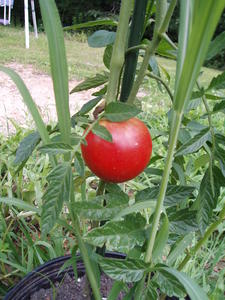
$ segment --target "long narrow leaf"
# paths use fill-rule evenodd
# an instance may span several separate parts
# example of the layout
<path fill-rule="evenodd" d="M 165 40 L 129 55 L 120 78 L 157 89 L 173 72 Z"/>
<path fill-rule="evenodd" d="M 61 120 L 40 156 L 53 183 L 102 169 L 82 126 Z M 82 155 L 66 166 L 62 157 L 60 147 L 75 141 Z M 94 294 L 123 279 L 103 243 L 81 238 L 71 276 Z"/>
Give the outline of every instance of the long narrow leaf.
<path fill-rule="evenodd" d="M 62 142 L 65 142 L 66 144 L 70 144 L 70 132 L 71 128 L 69 106 L 68 75 L 68 71 L 65 48 L 64 41 L 63 32 L 58 12 L 57 11 L 56 5 L 54 0 L 39 0 L 44 25 L 48 40 L 51 69 L 55 96 L 56 107 L 59 125 L 60 130 L 62 137 Z"/>
<path fill-rule="evenodd" d="M 187 48 L 183 64 L 182 71 L 179 77 L 177 77 L 178 83 L 177 81 L 175 93 L 174 109 L 179 112 L 182 112 L 185 104 L 189 100 L 201 66 L 206 55 L 207 50 L 211 39 L 215 29 L 225 5 L 225 1 L 218 1 L 210 0 L 206 1 L 198 0 L 191 0 L 189 6 L 189 10 L 193 9 L 193 15 L 191 24 L 186 28 L 190 31 Z M 181 43 L 179 43 L 179 47 L 183 47 Z M 179 63 L 178 65 L 178 71 L 179 69 Z"/>
<path fill-rule="evenodd" d="M 0 66 L 0 71 L 2 71 L 8 75 L 13 81 L 15 83 L 23 98 L 23 100 L 33 118 L 33 119 L 41 137 L 44 143 L 46 143 L 50 142 L 50 139 L 47 130 L 40 114 L 30 94 L 30 93 L 25 84 L 19 75 L 14 71 L 9 68 L 2 66 Z"/>

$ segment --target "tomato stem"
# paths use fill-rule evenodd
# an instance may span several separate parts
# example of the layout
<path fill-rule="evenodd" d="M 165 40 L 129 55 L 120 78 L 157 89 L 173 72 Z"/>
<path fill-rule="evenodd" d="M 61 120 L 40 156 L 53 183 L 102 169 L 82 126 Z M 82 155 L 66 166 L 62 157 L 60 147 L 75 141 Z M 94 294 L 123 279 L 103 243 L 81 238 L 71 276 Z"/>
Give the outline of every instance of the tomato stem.
<path fill-rule="evenodd" d="M 210 236 L 223 221 L 225 216 L 225 205 L 222 210 L 219 214 L 219 218 L 213 223 L 212 223 L 206 231 L 204 235 L 192 249 L 188 253 L 180 264 L 178 268 L 179 271 L 181 271 L 193 255 L 195 255 L 197 252 L 201 247 L 208 239 Z"/>
<path fill-rule="evenodd" d="M 121 70 L 122 67 L 124 62 L 125 52 L 127 42 L 127 38 L 129 26 L 129 20 L 131 12 L 132 4 L 133 6 L 132 1 L 128 0 L 122 0 L 121 5 L 118 25 L 116 35 L 116 37 L 113 49 L 110 66 L 110 71 L 109 80 L 106 97 L 106 102 L 108 103 L 116 100 L 116 96 L 118 88 L 119 79 Z"/>
<path fill-rule="evenodd" d="M 152 257 L 152 253 L 157 232 L 161 213 L 163 207 L 163 203 L 168 183 L 169 176 L 172 164 L 174 151 L 176 146 L 179 130 L 182 118 L 182 113 L 175 111 L 173 111 L 173 115 L 172 124 L 170 132 L 170 140 L 167 157 L 166 160 L 161 184 L 160 189 L 159 195 L 158 197 L 153 219 L 152 228 L 148 242 L 147 249 L 145 256 L 145 262 L 150 263 Z"/>

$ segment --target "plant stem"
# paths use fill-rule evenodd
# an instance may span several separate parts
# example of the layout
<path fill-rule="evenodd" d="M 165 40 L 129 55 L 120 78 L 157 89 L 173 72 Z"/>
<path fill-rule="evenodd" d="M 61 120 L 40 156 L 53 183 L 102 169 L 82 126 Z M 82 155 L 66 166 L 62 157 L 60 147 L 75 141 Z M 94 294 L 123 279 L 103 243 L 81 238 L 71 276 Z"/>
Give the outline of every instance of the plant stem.
<path fill-rule="evenodd" d="M 78 244 L 79 248 L 85 267 L 86 273 L 92 289 L 94 296 L 96 300 L 100 300 L 102 299 L 96 279 L 96 277 L 92 268 L 92 267 L 89 255 L 84 242 L 81 235 L 80 231 L 80 227 L 78 218 L 75 212 L 74 205 L 74 201 L 75 203 L 73 188 L 71 188 L 71 196 L 70 198 L 69 209 L 73 225 L 74 233 L 77 239 Z"/>
<path fill-rule="evenodd" d="M 166 160 L 161 184 L 160 189 L 159 195 L 158 197 L 153 219 L 152 228 L 148 242 L 147 248 L 145 256 L 145 262 L 150 263 L 152 257 L 152 253 L 158 227 L 161 213 L 163 207 L 163 203 L 168 183 L 169 176 L 172 164 L 174 151 L 176 146 L 179 130 L 182 118 L 182 113 L 175 111 L 173 111 L 173 119 L 171 128 L 170 133 L 170 140 L 167 157 Z"/>
<path fill-rule="evenodd" d="M 127 102 L 129 103 L 133 103 L 135 99 L 138 92 L 140 86 L 144 78 L 146 71 L 148 67 L 150 57 L 153 55 L 159 44 L 161 40 L 161 35 L 166 31 L 171 17 L 174 9 L 176 5 L 177 0 L 172 0 L 166 13 L 165 14 L 165 9 L 167 2 L 168 1 L 162 0 L 158 0 L 156 4 L 157 4 L 156 17 L 156 22 L 154 30 L 152 42 L 150 44 L 147 48 L 145 54 L 142 64 L 138 73 L 137 78 L 134 84 L 130 94 Z"/>
<path fill-rule="evenodd" d="M 212 149 L 210 157 L 210 182 L 212 190 L 213 196 L 215 195 L 214 181 L 213 170 L 214 161 L 215 151 L 215 146 L 216 148 L 215 141 L 215 136 L 214 127 L 213 129 L 211 114 L 210 109 L 208 103 L 204 94 L 203 93 L 202 99 L 207 113 L 208 121 L 209 124 L 212 141 Z M 200 84 L 199 83 L 197 79 L 196 83 L 199 90 L 201 90 Z"/>
<path fill-rule="evenodd" d="M 223 220 L 225 216 L 225 205 L 222 210 L 220 212 L 217 220 L 209 226 L 204 235 L 198 242 L 189 252 L 180 264 L 178 268 L 179 271 L 181 271 L 193 255 L 195 255 L 197 252 L 201 247 L 208 239 L 210 236 L 223 221 Z"/>
<path fill-rule="evenodd" d="M 164 86 L 170 97 L 172 102 L 173 102 L 173 95 L 168 85 L 159 77 L 151 73 L 148 73 L 148 75 L 149 77 L 154 79 L 158 81 Z"/>
<path fill-rule="evenodd" d="M 127 37 L 129 26 L 129 21 L 132 5 L 132 1 L 128 0 L 122 0 L 121 5 L 118 25 L 116 35 L 116 37 L 113 49 L 110 66 L 110 71 L 109 80 L 106 97 L 106 102 L 108 103 L 116 100 L 116 97 L 119 79 L 121 69 L 123 65 L 124 61 L 126 44 L 127 42 Z"/>

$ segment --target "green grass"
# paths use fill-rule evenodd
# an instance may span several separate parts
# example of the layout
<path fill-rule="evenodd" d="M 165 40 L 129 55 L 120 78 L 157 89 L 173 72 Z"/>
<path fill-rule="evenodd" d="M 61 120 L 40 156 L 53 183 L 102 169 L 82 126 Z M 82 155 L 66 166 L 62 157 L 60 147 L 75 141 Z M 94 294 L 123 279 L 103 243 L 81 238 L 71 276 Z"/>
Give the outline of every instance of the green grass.
<path fill-rule="evenodd" d="M 11 62 L 15 62 L 27 65 L 28 64 L 32 64 L 35 69 L 49 74 L 50 71 L 47 40 L 45 34 L 40 33 L 38 39 L 36 39 L 31 31 L 30 36 L 30 48 L 25 50 L 25 37 L 23 28 L 5 27 L 1 26 L 0 29 L 0 64 L 6 64 Z M 81 79 L 87 76 L 90 76 L 103 69 L 102 57 L 103 49 L 94 49 L 87 46 L 85 35 L 73 35 L 65 34 L 65 41 L 68 60 L 69 77 L 71 78 Z"/>

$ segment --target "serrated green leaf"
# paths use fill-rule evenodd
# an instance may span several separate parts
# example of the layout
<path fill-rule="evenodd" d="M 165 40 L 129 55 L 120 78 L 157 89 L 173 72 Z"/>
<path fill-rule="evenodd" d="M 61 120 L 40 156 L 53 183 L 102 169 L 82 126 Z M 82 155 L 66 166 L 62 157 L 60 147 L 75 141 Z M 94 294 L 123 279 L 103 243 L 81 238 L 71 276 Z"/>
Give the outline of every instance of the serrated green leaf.
<path fill-rule="evenodd" d="M 150 168 L 146 168 L 144 171 L 145 173 L 151 175 L 155 175 L 162 176 L 163 172 L 163 170 L 161 169 L 149 167 Z"/>
<path fill-rule="evenodd" d="M 103 57 L 103 61 L 105 66 L 106 66 L 106 68 L 110 69 L 110 64 L 112 55 L 113 47 L 112 45 L 108 45 L 105 49 Z"/>
<path fill-rule="evenodd" d="M 105 118 L 113 122 L 119 122 L 127 120 L 134 117 L 141 112 L 136 106 L 125 103 L 119 102 L 112 102 L 108 104 L 105 109 Z"/>
<path fill-rule="evenodd" d="M 82 23 L 76 24 L 70 26 L 64 27 L 64 30 L 75 30 L 84 28 L 88 28 L 98 26 L 103 26 L 101 25 L 108 26 L 117 26 L 118 23 L 114 20 L 108 19 L 97 19 L 99 20 L 90 21 Z"/>
<path fill-rule="evenodd" d="M 107 128 L 98 124 L 97 124 L 92 128 L 92 132 L 96 135 L 105 140 L 109 142 L 112 142 L 112 137 L 111 133 L 107 130 Z"/>
<path fill-rule="evenodd" d="M 225 97 L 224 96 L 220 96 L 211 94 L 207 94 L 207 92 L 205 95 L 207 99 L 212 100 L 216 100 L 214 101 L 221 100 L 225 100 Z"/>
<path fill-rule="evenodd" d="M 142 246 L 145 240 L 145 235 L 144 230 L 146 223 L 145 218 L 138 214 L 135 216 L 127 216 L 124 220 L 120 221 L 110 221 L 101 227 L 96 228 L 88 232 L 84 238 L 87 242 L 95 246 L 99 246 L 101 247 L 105 244 L 110 247 L 115 249 L 120 252 L 125 252 L 133 248 L 137 245 Z"/>
<path fill-rule="evenodd" d="M 153 300 L 158 300 L 158 296 L 157 287 L 153 285 L 151 281 L 148 283 L 147 290 L 147 294 L 145 300 L 149 299 L 150 300 L 150 299 Z"/>
<path fill-rule="evenodd" d="M 204 167 L 209 163 L 210 159 L 210 158 L 209 154 L 204 154 L 202 155 L 196 159 L 194 163 L 195 169 L 196 172 L 199 168 Z"/>
<path fill-rule="evenodd" d="M 140 280 L 143 276 L 149 269 L 149 265 L 145 263 L 141 260 L 133 260 L 129 259 L 125 260 L 114 259 L 104 258 L 99 259 L 99 263 L 104 272 L 110 277 L 115 280 L 125 282 L 136 282 Z"/>
<path fill-rule="evenodd" d="M 179 257 L 180 253 L 183 253 L 188 246 L 192 244 L 191 243 L 193 239 L 193 233 L 190 233 L 186 235 L 179 238 L 174 245 L 173 245 L 167 258 L 167 262 L 170 266 L 174 264 L 178 257 Z"/>
<path fill-rule="evenodd" d="M 176 59 L 177 55 L 176 49 L 175 51 L 174 48 L 164 39 L 162 39 L 158 47 L 157 48 L 156 53 L 157 53 L 162 56 L 165 57 L 172 59 Z"/>
<path fill-rule="evenodd" d="M 90 47 L 97 48 L 104 47 L 108 45 L 113 44 L 115 40 L 116 33 L 111 31 L 103 30 L 99 30 L 95 32 L 90 36 L 88 38 L 88 44 Z"/>
<path fill-rule="evenodd" d="M 164 266 L 166 267 L 160 267 L 156 269 L 162 274 L 162 275 L 167 277 L 168 279 L 168 283 L 170 282 L 174 282 L 176 285 L 179 284 L 184 288 L 192 300 L 208 300 L 208 298 L 204 291 L 197 285 L 195 281 L 194 281 L 184 273 L 182 272 L 177 271 L 176 269 L 171 268 Z"/>
<path fill-rule="evenodd" d="M 63 162 L 65 163 L 58 164 L 51 172 L 47 177 L 49 184 L 45 193 L 43 197 L 43 204 L 41 216 L 42 231 L 43 235 L 47 234 L 52 229 L 56 222 L 59 216 L 62 209 L 63 203 L 64 201 L 68 201 L 69 199 L 70 192 L 72 180 L 72 171 L 70 163 Z"/>
<path fill-rule="evenodd" d="M 106 72 L 102 73 L 97 73 L 94 77 L 86 78 L 86 79 L 71 90 L 70 94 L 77 92 L 78 92 L 91 89 L 99 86 L 107 82 L 108 80 L 108 73 Z"/>
<path fill-rule="evenodd" d="M 221 74 L 220 74 L 212 79 L 210 83 L 208 89 L 207 87 L 207 91 L 213 89 L 225 89 L 225 71 Z"/>
<path fill-rule="evenodd" d="M 210 175 L 210 171 L 211 170 L 207 169 L 203 178 L 201 182 L 199 192 L 196 200 L 192 208 L 197 210 L 197 219 L 200 229 L 201 233 L 204 234 L 203 233 L 210 222 L 212 215 L 213 209 L 216 207 L 218 199 L 220 192 L 220 186 L 224 185 L 225 184 L 223 175 L 222 174 L 220 170 L 216 167 L 213 168 L 213 172 L 214 184 L 213 182 L 214 190 L 214 195 L 213 193 Z"/>
<path fill-rule="evenodd" d="M 32 211 L 37 213 L 40 214 L 40 209 L 37 207 L 28 203 L 23 200 L 15 198 L 4 197 L 0 197 L 0 203 L 3 203 L 11 207 L 12 206 L 14 206 L 25 211 Z"/>
<path fill-rule="evenodd" d="M 211 42 L 209 46 L 208 51 L 206 58 L 208 60 L 212 58 L 218 54 L 221 53 L 222 50 L 225 49 L 225 31 L 223 31 L 223 32 L 216 36 L 216 38 L 212 41 Z"/>
<path fill-rule="evenodd" d="M 102 220 L 106 220 L 111 219 L 119 213 L 122 209 L 128 205 L 128 203 L 129 199 L 125 199 L 123 196 L 119 195 L 109 194 L 105 195 L 97 198 L 91 201 L 76 202 L 74 206 L 76 208 L 76 212 L 82 217 L 88 219 L 101 221 Z M 106 202 L 106 204 L 104 207 L 102 204 L 103 198 Z"/>
<path fill-rule="evenodd" d="M 64 143 L 56 142 L 51 142 L 53 143 L 46 144 L 38 148 L 38 150 L 42 152 L 42 153 L 54 155 L 57 154 L 63 154 L 68 153 L 74 149 L 71 146 Z"/>
<path fill-rule="evenodd" d="M 218 145 L 216 145 L 215 154 L 215 159 L 219 161 L 221 171 L 222 171 L 223 176 L 225 177 L 225 154 L 225 150 L 221 147 Z M 225 181 L 225 179 L 224 177 L 224 181 Z"/>
<path fill-rule="evenodd" d="M 206 142 L 211 140 L 211 138 L 210 129 L 207 127 L 201 131 L 189 140 L 179 148 L 175 154 L 175 156 L 187 155 L 188 154 L 193 153 L 200 149 Z"/>
<path fill-rule="evenodd" d="M 177 204 L 185 199 L 191 195 L 195 188 L 190 186 L 185 186 L 179 185 L 181 186 L 172 185 L 168 185 L 164 201 L 164 205 L 167 206 L 172 206 Z M 135 198 L 136 202 L 144 201 L 153 199 L 157 199 L 157 198 L 159 191 L 159 187 L 154 187 L 152 188 L 147 188 L 141 191 L 137 192 L 136 196 Z"/>
<path fill-rule="evenodd" d="M 82 116 L 86 114 L 94 108 L 102 99 L 102 97 L 97 97 L 93 99 L 84 104 L 80 110 L 76 115 L 78 115 Z"/>
<path fill-rule="evenodd" d="M 152 257 L 153 261 L 156 261 L 158 258 L 159 260 L 161 259 L 160 255 L 161 256 L 166 245 L 168 239 L 169 233 L 169 221 L 167 216 L 165 214 L 161 225 L 156 237 L 153 250 Z"/>
<path fill-rule="evenodd" d="M 185 290 L 178 280 L 167 273 L 165 272 L 161 272 L 157 274 L 157 283 L 162 294 L 163 293 L 167 295 L 167 296 L 172 297 L 174 296 L 179 298 L 183 298 L 185 295 Z"/>
<path fill-rule="evenodd" d="M 37 132 L 32 132 L 32 133 L 25 137 L 20 143 L 18 148 L 17 149 L 16 153 L 16 157 L 14 161 L 15 164 L 18 164 L 28 160 L 28 159 L 34 150 L 36 146 L 37 146 L 41 139 L 40 134 Z"/>
<path fill-rule="evenodd" d="M 212 114 L 214 114 L 218 112 L 222 112 L 225 113 L 225 101 L 220 101 L 222 102 L 217 103 L 214 105 Z"/>
<path fill-rule="evenodd" d="M 170 213 L 168 213 L 168 217 L 170 222 L 170 232 L 173 232 L 180 235 L 184 235 L 190 232 L 196 231 L 199 229 L 197 219 L 197 211 L 191 210 L 191 211 L 186 208 L 185 209 L 181 209 L 181 210 Z"/>
<path fill-rule="evenodd" d="M 80 175 L 78 176 L 84 177 L 85 173 L 85 167 L 84 162 L 80 153 L 78 152 L 75 153 L 74 163 L 75 171 Z"/>

